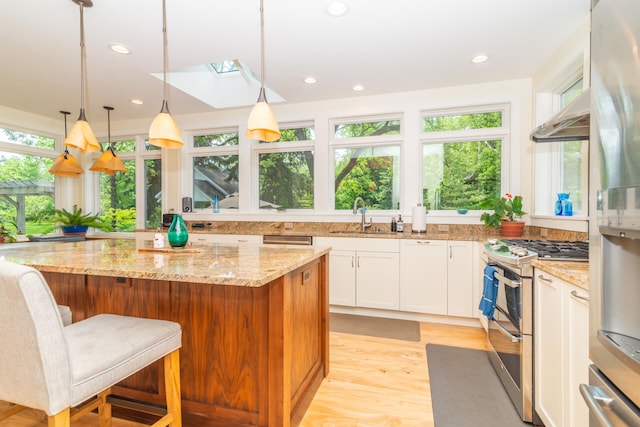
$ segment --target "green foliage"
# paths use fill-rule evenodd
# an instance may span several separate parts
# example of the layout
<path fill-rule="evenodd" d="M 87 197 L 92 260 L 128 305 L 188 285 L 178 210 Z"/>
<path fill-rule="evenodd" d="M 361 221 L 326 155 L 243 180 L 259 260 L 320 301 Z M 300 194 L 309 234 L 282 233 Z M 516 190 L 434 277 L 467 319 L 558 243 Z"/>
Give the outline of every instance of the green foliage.
<path fill-rule="evenodd" d="M 90 213 L 83 213 L 83 210 L 76 205 L 74 205 L 72 211 L 70 212 L 63 208 L 55 210 L 55 222 L 63 226 L 87 226 L 106 231 L 111 229 L 110 225 L 102 221 L 98 215 L 94 215 Z"/>
<path fill-rule="evenodd" d="M 11 243 L 16 242 L 15 232 L 5 227 L 5 226 L 4 222 L 0 222 L 0 241 L 7 243 Z M 17 229 L 17 227 L 13 223 L 15 229 Z"/>
<path fill-rule="evenodd" d="M 501 222 L 513 222 L 518 220 L 522 216 L 526 214 L 522 209 L 522 196 L 513 196 L 507 192 L 506 196 L 486 201 L 484 207 L 493 210 L 493 213 L 485 212 L 482 214 L 480 219 L 484 222 L 487 227 L 498 228 Z"/>

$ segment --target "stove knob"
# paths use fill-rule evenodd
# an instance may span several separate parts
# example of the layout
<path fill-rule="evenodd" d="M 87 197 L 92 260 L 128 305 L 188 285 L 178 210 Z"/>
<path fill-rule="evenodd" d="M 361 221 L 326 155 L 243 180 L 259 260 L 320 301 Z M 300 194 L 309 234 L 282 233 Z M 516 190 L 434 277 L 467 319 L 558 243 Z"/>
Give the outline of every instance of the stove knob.
<path fill-rule="evenodd" d="M 517 257 L 518 256 L 525 256 L 529 253 L 528 252 L 526 249 L 522 249 L 516 252 Z"/>

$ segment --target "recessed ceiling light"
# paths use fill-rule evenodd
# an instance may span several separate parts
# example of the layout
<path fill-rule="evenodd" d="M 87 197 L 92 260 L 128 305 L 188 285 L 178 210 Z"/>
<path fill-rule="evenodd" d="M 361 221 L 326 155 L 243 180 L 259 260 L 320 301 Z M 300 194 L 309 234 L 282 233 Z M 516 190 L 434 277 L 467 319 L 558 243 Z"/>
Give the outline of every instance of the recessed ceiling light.
<path fill-rule="evenodd" d="M 130 103 L 137 105 L 142 105 L 144 104 L 143 100 L 139 99 L 132 99 L 131 98 Z"/>
<path fill-rule="evenodd" d="M 364 86 L 360 84 L 357 84 L 353 86 L 353 90 L 356 91 L 362 91 L 364 90 Z"/>
<path fill-rule="evenodd" d="M 348 11 L 348 8 L 346 4 L 340 1 L 335 1 L 331 3 L 330 3 L 326 9 L 326 12 L 331 16 L 337 17 L 345 15 Z"/>
<path fill-rule="evenodd" d="M 111 50 L 116 53 L 124 55 L 128 55 L 131 54 L 131 50 L 127 47 L 124 45 L 116 43 L 112 43 L 108 45 Z"/>
<path fill-rule="evenodd" d="M 308 84 L 313 84 L 317 82 L 317 80 L 313 77 L 309 76 L 304 79 L 304 82 Z"/>
<path fill-rule="evenodd" d="M 484 54 L 480 54 L 475 56 L 471 59 L 471 62 L 477 64 L 482 63 L 488 60 L 489 59 L 488 55 Z"/>

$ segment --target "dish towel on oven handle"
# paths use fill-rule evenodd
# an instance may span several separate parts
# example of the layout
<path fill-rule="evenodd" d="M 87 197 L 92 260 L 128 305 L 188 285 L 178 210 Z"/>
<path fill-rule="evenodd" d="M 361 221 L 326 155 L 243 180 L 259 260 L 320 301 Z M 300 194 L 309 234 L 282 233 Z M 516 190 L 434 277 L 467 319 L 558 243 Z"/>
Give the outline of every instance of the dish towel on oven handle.
<path fill-rule="evenodd" d="M 487 265 L 484 270 L 483 281 L 483 294 L 478 308 L 482 311 L 482 314 L 486 316 L 489 320 L 493 320 L 493 316 L 495 308 L 499 286 L 498 280 L 495 276 L 496 270 L 491 266 Z"/>

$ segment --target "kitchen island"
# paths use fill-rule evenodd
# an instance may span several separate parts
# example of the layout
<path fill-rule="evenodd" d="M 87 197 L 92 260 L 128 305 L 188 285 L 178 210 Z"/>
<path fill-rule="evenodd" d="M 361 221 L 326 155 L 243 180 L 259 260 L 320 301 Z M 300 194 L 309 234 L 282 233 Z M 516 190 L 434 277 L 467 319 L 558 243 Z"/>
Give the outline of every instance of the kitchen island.
<path fill-rule="evenodd" d="M 298 424 L 329 368 L 327 258 L 328 248 L 291 247 L 276 245 L 205 245 L 154 253 L 151 241 L 115 240 L 105 239 L 80 242 L 11 244 L 0 246 L 0 259 L 30 265 L 41 271 L 47 280 L 58 303 L 71 306 L 74 322 L 102 312 L 172 320 L 180 323 L 183 329 L 183 345 L 181 349 L 181 382 L 184 426 L 286 426 Z M 161 361 L 114 387 L 114 394 L 131 399 L 160 404 L 164 401 Z M 127 418 L 147 420 L 136 413 L 125 412 Z"/>

